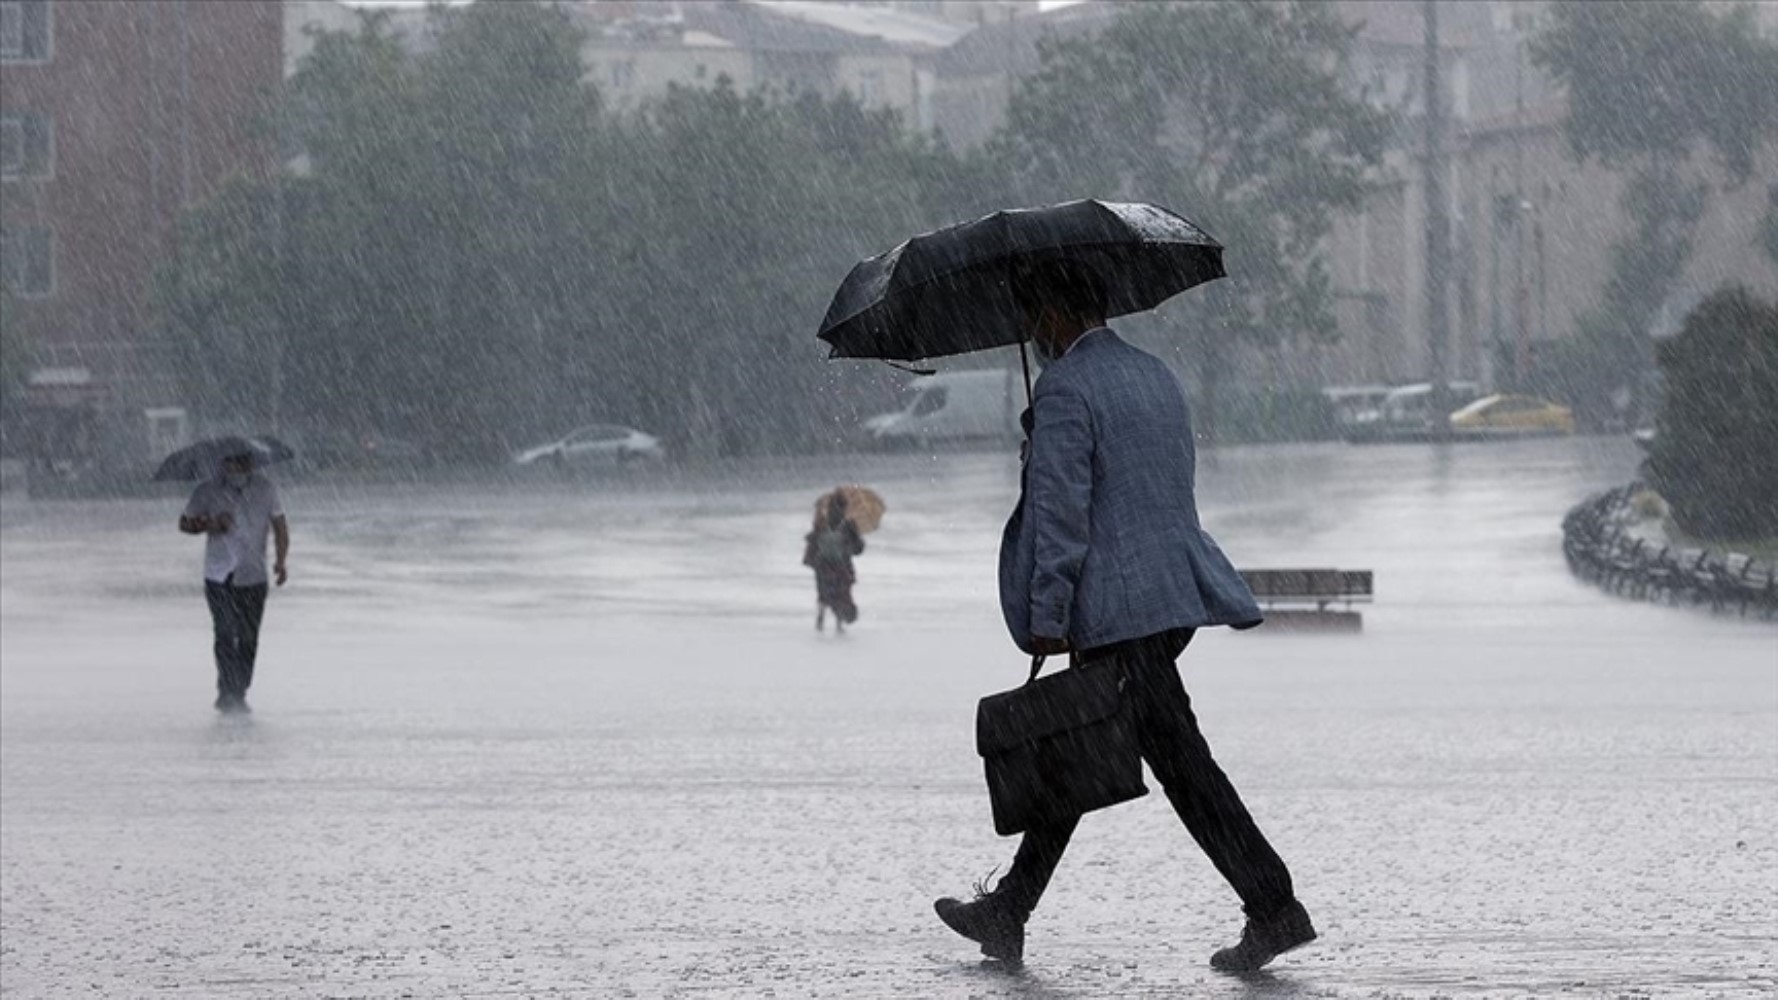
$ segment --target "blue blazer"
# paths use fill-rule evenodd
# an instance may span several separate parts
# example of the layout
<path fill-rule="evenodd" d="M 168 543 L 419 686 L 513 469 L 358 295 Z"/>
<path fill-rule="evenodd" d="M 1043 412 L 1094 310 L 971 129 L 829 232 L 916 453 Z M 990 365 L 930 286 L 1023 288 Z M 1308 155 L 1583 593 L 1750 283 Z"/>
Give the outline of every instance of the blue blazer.
<path fill-rule="evenodd" d="M 1021 498 L 1003 534 L 998 575 L 1003 613 L 1015 643 L 1029 653 L 1032 635 L 1068 639 L 1076 649 L 1089 649 L 1174 629 L 1224 625 L 1251 627 L 1263 618 L 1250 590 L 1218 546 L 1201 528 L 1194 495 L 1195 451 L 1187 402 L 1179 382 L 1159 359 L 1124 342 L 1107 327 L 1086 332 L 1062 358 L 1048 365 L 1036 383 L 1028 424 L 1030 438 Z"/>

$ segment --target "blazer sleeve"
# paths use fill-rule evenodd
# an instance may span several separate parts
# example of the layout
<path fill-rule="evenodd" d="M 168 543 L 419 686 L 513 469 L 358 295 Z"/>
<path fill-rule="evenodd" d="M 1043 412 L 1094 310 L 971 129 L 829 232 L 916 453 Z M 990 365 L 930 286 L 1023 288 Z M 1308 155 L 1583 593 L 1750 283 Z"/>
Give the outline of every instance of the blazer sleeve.
<path fill-rule="evenodd" d="M 1036 399 L 1028 465 L 1028 515 L 1034 543 L 1034 563 L 1031 590 L 1031 634 L 1049 638 L 1068 638 L 1075 593 L 1088 549 L 1093 485 L 1093 432 L 1090 410 L 1084 398 L 1066 389 L 1040 393 Z"/>

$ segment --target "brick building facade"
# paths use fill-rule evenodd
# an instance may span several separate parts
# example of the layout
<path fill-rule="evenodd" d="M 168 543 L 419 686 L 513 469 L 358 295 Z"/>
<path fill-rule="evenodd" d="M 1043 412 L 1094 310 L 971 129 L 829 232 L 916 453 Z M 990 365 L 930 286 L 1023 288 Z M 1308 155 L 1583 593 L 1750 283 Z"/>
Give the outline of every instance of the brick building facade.
<path fill-rule="evenodd" d="M 154 271 L 173 251 L 181 209 L 206 197 L 231 174 L 271 170 L 276 152 L 257 130 L 262 111 L 281 79 L 282 21 L 278 0 L 0 0 L 0 274 L 8 285 L 6 324 L 35 357 L 37 374 L 23 401 L 32 410 L 22 445 L 18 426 L 9 428 L 9 448 L 70 466 L 111 457 L 135 461 L 184 431 L 174 416 L 179 402 L 151 324 L 150 297 Z"/>

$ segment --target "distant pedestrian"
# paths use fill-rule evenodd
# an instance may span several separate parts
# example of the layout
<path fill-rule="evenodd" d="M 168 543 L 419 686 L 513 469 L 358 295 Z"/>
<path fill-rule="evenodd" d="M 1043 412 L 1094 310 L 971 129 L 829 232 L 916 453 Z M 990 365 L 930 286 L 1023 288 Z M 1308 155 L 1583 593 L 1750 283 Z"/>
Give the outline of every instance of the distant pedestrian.
<path fill-rule="evenodd" d="M 1239 943 L 1214 953 L 1210 964 L 1221 971 L 1249 972 L 1317 936 L 1306 910 L 1296 899 L 1290 874 L 1211 755 L 1175 663 L 1199 627 L 1258 625 L 1262 615 L 1242 578 L 1201 526 L 1194 498 L 1195 455 L 1186 397 L 1163 362 L 1123 341 L 1104 324 L 1108 299 L 1096 275 L 1084 267 L 1056 261 L 1019 276 L 1012 287 L 1045 368 L 1035 387 L 1021 497 L 1002 539 L 1000 581 L 1003 613 L 1016 644 L 1028 654 L 1073 656 L 1076 670 L 1119 670 L 1144 757 L 1187 830 L 1243 902 L 1247 922 Z M 1027 829 L 1009 872 L 970 903 L 947 897 L 935 903 L 940 919 L 994 958 L 1022 960 L 1026 926 L 1079 822 L 1076 815 Z"/>
<path fill-rule="evenodd" d="M 844 633 L 844 627 L 858 619 L 858 609 L 852 597 L 852 588 L 856 581 L 853 558 L 864 551 L 865 545 L 857 526 L 848 518 L 848 498 L 843 489 L 837 489 L 818 503 L 813 528 L 806 536 L 803 563 L 814 570 L 818 604 L 816 630 L 823 631 L 826 612 L 831 609 L 834 613 L 836 633 Z"/>
<path fill-rule="evenodd" d="M 206 597 L 213 623 L 218 695 L 214 707 L 225 713 L 248 712 L 245 696 L 253 678 L 260 628 L 268 591 L 266 548 L 268 532 L 274 537 L 275 559 L 271 574 L 280 587 L 287 581 L 288 527 L 278 490 L 272 481 L 256 469 L 252 452 L 225 457 L 219 475 L 197 486 L 178 522 L 181 533 L 207 536 L 204 567 Z"/>

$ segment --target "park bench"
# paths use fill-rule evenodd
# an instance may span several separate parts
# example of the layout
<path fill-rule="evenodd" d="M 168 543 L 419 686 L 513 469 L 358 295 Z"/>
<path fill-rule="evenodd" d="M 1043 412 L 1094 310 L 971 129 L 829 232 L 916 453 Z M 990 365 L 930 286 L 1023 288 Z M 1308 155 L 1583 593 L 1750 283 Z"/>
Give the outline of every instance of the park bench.
<path fill-rule="evenodd" d="M 1261 628 L 1278 630 L 1307 629 L 1357 632 L 1362 630 L 1362 615 L 1351 607 L 1355 603 L 1371 601 L 1373 596 L 1373 572 L 1368 570 L 1310 569 L 1260 569 L 1240 572 L 1265 614 L 1266 624 Z M 1341 609 L 1333 610 L 1330 605 L 1341 604 Z"/>

